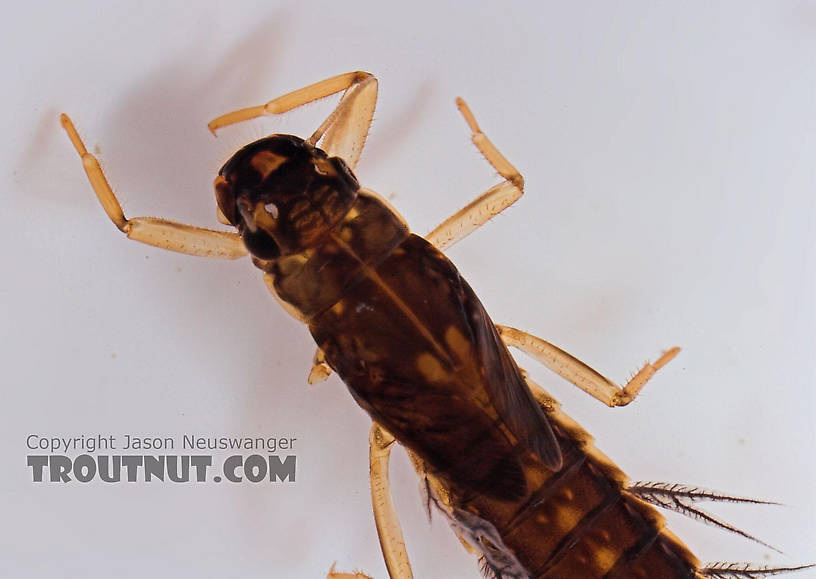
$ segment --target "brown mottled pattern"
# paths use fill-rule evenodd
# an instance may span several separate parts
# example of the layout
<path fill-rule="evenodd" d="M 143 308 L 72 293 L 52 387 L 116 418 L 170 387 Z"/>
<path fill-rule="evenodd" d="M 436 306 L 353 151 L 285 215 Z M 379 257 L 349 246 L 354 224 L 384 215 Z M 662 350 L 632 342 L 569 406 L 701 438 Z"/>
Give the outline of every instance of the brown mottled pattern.
<path fill-rule="evenodd" d="M 538 579 L 573 578 L 600 579 L 636 578 L 653 579 L 693 579 L 698 563 L 685 546 L 663 529 L 663 519 L 655 509 L 623 492 L 625 477 L 605 456 L 594 448 L 591 437 L 557 408 L 547 413 L 553 423 L 564 454 L 564 466 L 557 474 L 544 467 L 533 456 L 527 455 L 523 466 L 530 491 L 517 501 L 501 501 L 489 496 L 464 491 L 448 484 L 446 500 L 450 505 L 477 515 L 493 524 L 504 541 L 504 548 L 513 553 L 532 578 Z"/>
<path fill-rule="evenodd" d="M 376 267 L 393 252 L 396 247 L 407 237 L 408 233 L 401 221 L 375 198 L 361 192 L 354 203 L 348 217 L 335 226 L 334 231 L 347 231 L 348 243 L 352 249 L 352 253 L 343 250 L 330 238 L 320 245 L 300 253 L 277 259 L 272 272 L 275 280 L 275 288 L 279 297 L 294 306 L 309 318 L 336 304 L 345 294 L 347 288 L 358 282 L 363 277 L 362 266 Z M 377 224 L 376 228 L 370 226 L 372 222 Z"/>
<path fill-rule="evenodd" d="M 339 308 L 331 308 L 312 320 L 310 329 L 330 364 L 344 380 L 359 403 L 404 444 L 420 454 L 436 471 L 448 473 L 451 479 L 480 488 L 483 492 L 501 491 L 503 472 L 521 474 L 514 452 L 515 441 L 496 427 L 498 416 L 485 389 L 476 386 L 485 380 L 473 352 L 462 349 L 469 341 L 456 339 L 456 334 L 471 336 L 460 294 L 462 283 L 450 279 L 451 272 L 441 254 L 425 251 L 427 243 L 414 235 L 377 268 L 377 276 L 394 291 L 398 291 L 398 301 L 371 277 L 362 278 L 356 285 L 347 288 Z"/>
<path fill-rule="evenodd" d="M 337 224 L 321 245 L 297 255 L 277 259 L 274 268 L 275 288 L 281 298 L 303 311 L 312 333 L 331 367 L 340 375 L 359 404 L 422 460 L 426 469 L 443 484 L 453 506 L 495 527 L 504 544 L 496 546 L 513 555 L 533 578 L 618 578 L 691 579 L 697 562 L 680 543 L 661 531 L 663 520 L 652 507 L 622 493 L 625 476 L 592 446 L 590 437 L 551 403 L 543 404 L 542 426 L 554 425 L 553 444 L 559 449 L 564 465 L 556 472 L 524 440 L 531 422 L 514 422 L 514 411 L 532 399 L 522 377 L 475 295 L 447 258 L 420 237 L 409 235 L 402 222 L 375 198 L 362 193 L 344 220 Z M 519 388 L 515 399 L 501 388 Z"/>

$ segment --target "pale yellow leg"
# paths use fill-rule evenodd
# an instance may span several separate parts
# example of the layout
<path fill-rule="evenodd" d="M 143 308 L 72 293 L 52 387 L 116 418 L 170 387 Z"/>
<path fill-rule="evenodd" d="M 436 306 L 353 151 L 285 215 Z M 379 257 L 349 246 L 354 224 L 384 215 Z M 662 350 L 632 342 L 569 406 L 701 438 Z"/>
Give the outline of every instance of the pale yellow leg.
<path fill-rule="evenodd" d="M 261 105 L 245 108 L 221 115 L 207 125 L 214 135 L 216 130 L 232 124 L 262 116 L 281 114 L 308 103 L 345 91 L 339 104 L 308 140 L 312 144 L 316 146 L 322 137 L 321 149 L 331 156 L 339 156 L 352 169 L 356 166 L 361 154 L 368 134 L 376 104 L 378 83 L 374 76 L 367 72 L 357 71 L 335 76 L 286 94 Z"/>
<path fill-rule="evenodd" d="M 62 113 L 61 123 L 80 157 L 89 181 L 105 211 L 114 224 L 131 239 L 172 251 L 198 256 L 233 259 L 248 254 L 238 233 L 212 230 L 152 217 L 140 217 L 127 219 L 96 158 L 88 152 L 69 117 Z"/>
<path fill-rule="evenodd" d="M 523 195 L 524 180 L 518 171 L 498 150 L 481 130 L 473 114 L 463 99 L 458 98 L 456 102 L 472 133 L 472 141 L 487 160 L 506 181 L 492 187 L 476 199 L 439 225 L 426 236 L 427 240 L 439 249 L 443 250 L 464 238 L 518 200 Z"/>
<path fill-rule="evenodd" d="M 388 471 L 391 447 L 395 441 L 394 437 L 375 422 L 371 428 L 369 441 L 370 445 L 370 480 L 373 510 L 380 543 L 386 565 L 391 579 L 412 579 L 412 573 L 398 517 L 391 496 Z"/>
<path fill-rule="evenodd" d="M 372 579 L 371 577 L 365 574 L 360 572 L 356 572 L 350 573 L 339 572 L 335 570 L 335 564 L 333 564 L 329 571 L 327 575 L 327 579 Z"/>
<path fill-rule="evenodd" d="M 505 344 L 520 349 L 560 376 L 571 382 L 579 388 L 610 407 L 623 406 L 633 401 L 651 377 L 679 353 L 680 347 L 674 347 L 664 352 L 656 362 L 645 364 L 625 386 L 621 387 L 606 378 L 583 362 L 543 339 L 507 326 L 496 326 Z"/>
<path fill-rule="evenodd" d="M 331 369 L 325 361 L 325 355 L 319 347 L 313 357 L 312 368 L 308 377 L 308 383 L 311 385 L 324 381 L 331 375 Z"/>

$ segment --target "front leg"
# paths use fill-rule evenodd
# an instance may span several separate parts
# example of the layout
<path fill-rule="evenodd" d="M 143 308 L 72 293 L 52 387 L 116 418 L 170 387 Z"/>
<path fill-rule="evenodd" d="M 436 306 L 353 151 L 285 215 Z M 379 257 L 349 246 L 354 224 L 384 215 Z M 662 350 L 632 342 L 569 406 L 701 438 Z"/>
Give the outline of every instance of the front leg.
<path fill-rule="evenodd" d="M 213 134 L 220 128 L 257 117 L 281 114 L 301 106 L 340 92 L 344 92 L 340 102 L 334 110 L 323 122 L 307 141 L 316 146 L 322 137 L 321 148 L 331 156 L 339 156 L 353 170 L 361 155 L 371 124 L 376 103 L 378 83 L 376 78 L 368 72 L 356 71 L 335 76 L 283 95 L 264 104 L 237 110 L 219 116 L 207 125 Z"/>
<path fill-rule="evenodd" d="M 80 157 L 88 179 L 104 209 L 111 220 L 128 238 L 160 248 L 195 256 L 233 259 L 245 256 L 247 251 L 239 235 L 233 232 L 219 231 L 193 226 L 158 218 L 146 217 L 126 218 L 120 205 L 96 158 L 89 153 L 69 117 L 62 113 L 60 121 Z"/>

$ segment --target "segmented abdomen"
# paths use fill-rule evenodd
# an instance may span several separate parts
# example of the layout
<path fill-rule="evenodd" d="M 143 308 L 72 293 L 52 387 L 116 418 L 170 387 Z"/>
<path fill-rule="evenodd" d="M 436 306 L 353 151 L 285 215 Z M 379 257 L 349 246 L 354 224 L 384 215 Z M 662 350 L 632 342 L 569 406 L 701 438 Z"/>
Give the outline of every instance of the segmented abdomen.
<path fill-rule="evenodd" d="M 432 478 L 430 487 L 436 503 L 451 519 L 452 524 L 463 537 L 483 553 L 483 564 L 487 575 L 502 578 L 530 577 L 537 579 L 586 579 L 605 578 L 694 579 L 699 562 L 680 541 L 665 528 L 662 516 L 652 507 L 625 492 L 626 476 L 604 455 L 593 446 L 591 436 L 559 409 L 558 405 L 544 394 L 538 396 L 552 422 L 564 456 L 564 467 L 555 473 L 545 468 L 528 452 L 523 460 L 529 492 L 519 501 L 502 501 L 482 495 L 458 490 L 449 483 Z"/>

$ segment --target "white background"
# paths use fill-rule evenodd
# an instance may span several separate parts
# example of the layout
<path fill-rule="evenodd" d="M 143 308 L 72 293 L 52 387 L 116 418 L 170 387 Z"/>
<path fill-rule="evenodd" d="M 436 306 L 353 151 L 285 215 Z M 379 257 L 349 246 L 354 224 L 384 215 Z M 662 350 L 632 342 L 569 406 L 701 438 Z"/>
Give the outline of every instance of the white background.
<path fill-rule="evenodd" d="M 212 180 L 221 163 L 244 142 L 271 132 L 310 133 L 331 105 L 310 106 L 286 119 L 256 121 L 211 138 L 204 124 L 215 116 L 348 70 L 369 70 L 380 78 L 380 102 L 367 150 L 357 171 L 360 182 L 389 197 L 417 232 L 424 233 L 498 179 L 472 146 L 452 100 L 465 96 L 491 138 L 526 176 L 528 193 L 516 206 L 449 252 L 496 320 L 540 334 L 621 381 L 644 360 L 675 344 L 685 348 L 629 408 L 609 410 L 525 358 L 518 358 L 634 479 L 681 482 L 782 502 L 787 507 L 719 506 L 712 510 L 786 552 L 786 556 L 695 522 L 669 516 L 670 526 L 702 559 L 797 564 L 816 560 L 815 358 L 816 6 L 813 2 L 607 2 L 526 4 L 418 2 L 264 2 L 19 3 L 7 17 L 0 42 L 3 77 L 0 188 L 3 210 L 2 363 L 0 575 L 12 577 L 321 577 L 332 563 L 385 578 L 367 495 L 367 419 L 336 378 L 313 388 L 304 383 L 314 348 L 306 329 L 279 309 L 248 262 L 220 262 L 175 255 L 125 240 L 102 213 L 58 121 L 58 112 L 70 112 L 90 147 L 95 146 L 128 215 L 155 215 L 215 227 Z M 272 435 L 297 437 L 298 479 L 295 484 L 33 484 L 24 439 L 28 435 Z M 477 578 L 477 567 L 439 516 L 427 525 L 415 476 L 401 452 L 392 473 L 416 577 Z"/>

